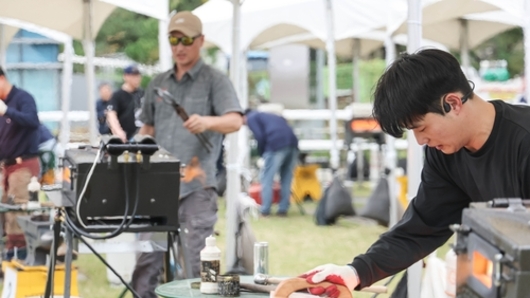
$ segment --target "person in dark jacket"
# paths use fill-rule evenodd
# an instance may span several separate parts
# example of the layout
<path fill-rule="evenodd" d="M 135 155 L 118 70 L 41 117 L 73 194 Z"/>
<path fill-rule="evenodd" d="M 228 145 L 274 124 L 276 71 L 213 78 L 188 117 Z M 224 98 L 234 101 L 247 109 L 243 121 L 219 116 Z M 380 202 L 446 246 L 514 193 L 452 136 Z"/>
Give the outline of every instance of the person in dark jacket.
<path fill-rule="evenodd" d="M 280 173 L 280 182 L 281 186 L 279 207 L 277 215 L 286 217 L 290 203 L 291 186 L 294 168 L 298 159 L 298 140 L 285 118 L 274 114 L 256 111 L 248 109 L 245 113 L 244 121 L 252 132 L 257 142 L 258 153 L 264 158 L 264 166 L 261 173 L 261 196 L 262 202 L 261 211 L 262 215 L 267 216 L 270 214 L 273 197 L 273 180 L 276 173 Z"/>
<path fill-rule="evenodd" d="M 39 120 L 35 100 L 29 93 L 10 84 L 3 70 L 0 65 L 0 160 L 2 171 L 2 180 L 3 188 L 2 203 L 19 205 L 27 203 L 29 199 L 28 185 L 32 177 L 38 177 L 40 172 L 38 152 L 39 138 Z M 7 237 L 5 245 L 6 253 L 3 260 L 10 260 L 14 255 L 15 247 L 18 252 L 18 258 L 24 260 L 26 253 L 26 244 L 23 232 L 17 221 L 18 212 L 6 212 L 4 228 Z"/>
<path fill-rule="evenodd" d="M 99 86 L 99 93 L 100 97 L 96 103 L 96 107 L 98 123 L 99 133 L 102 135 L 111 133 L 110 129 L 107 123 L 107 118 L 108 106 L 110 105 L 110 101 L 112 97 L 112 88 L 109 83 L 101 83 Z"/>
<path fill-rule="evenodd" d="M 443 50 L 425 49 L 413 54 L 405 54 L 394 62 L 379 79 L 374 95 L 373 114 L 385 132 L 395 137 L 401 137 L 405 129 L 413 133 L 418 143 L 424 146 L 424 164 L 417 196 L 411 200 L 401 220 L 370 247 L 367 252 L 354 258 L 351 264 L 343 265 L 327 264 L 308 271 L 303 276 L 310 282 L 315 283 L 324 280 L 346 285 L 350 290 L 363 288 L 379 280 L 402 271 L 431 253 L 446 242 L 453 234 L 448 226 L 461 222 L 463 209 L 473 202 L 485 202 L 497 198 L 529 198 L 530 192 L 530 106 L 512 105 L 500 100 L 486 101 L 473 92 L 473 85 L 464 75 L 456 58 Z"/>

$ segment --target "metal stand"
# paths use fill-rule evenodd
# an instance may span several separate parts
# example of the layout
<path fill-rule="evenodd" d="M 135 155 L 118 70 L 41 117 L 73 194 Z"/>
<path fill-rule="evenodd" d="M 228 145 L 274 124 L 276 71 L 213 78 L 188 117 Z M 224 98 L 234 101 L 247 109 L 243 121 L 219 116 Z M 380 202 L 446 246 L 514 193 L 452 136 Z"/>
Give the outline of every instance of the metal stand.
<path fill-rule="evenodd" d="M 56 213 L 54 217 L 53 228 L 53 242 L 49 260 L 46 285 L 44 298 L 52 298 L 54 291 L 54 276 L 61 233 L 61 228 L 64 227 L 64 240 L 67 247 L 65 257 L 65 277 L 63 298 L 70 298 L 71 280 L 71 274 L 73 255 L 73 241 L 74 237 L 78 238 L 99 260 L 117 276 L 126 288 L 122 294 L 122 296 L 129 290 L 135 298 L 141 298 L 134 290 L 118 273 L 115 269 L 111 267 L 108 263 L 84 238 L 79 235 L 66 224 L 62 225 L 65 211 L 63 208 L 56 208 Z M 186 270 L 189 266 L 188 258 L 186 258 L 182 244 L 183 240 L 178 231 L 167 232 L 167 248 L 165 252 L 165 274 L 166 282 L 174 280 L 174 275 L 170 267 L 170 257 L 172 252 L 175 260 L 183 260 L 182 264 L 185 277 L 189 277 L 189 270 Z M 177 254 L 177 246 L 181 248 Z"/>

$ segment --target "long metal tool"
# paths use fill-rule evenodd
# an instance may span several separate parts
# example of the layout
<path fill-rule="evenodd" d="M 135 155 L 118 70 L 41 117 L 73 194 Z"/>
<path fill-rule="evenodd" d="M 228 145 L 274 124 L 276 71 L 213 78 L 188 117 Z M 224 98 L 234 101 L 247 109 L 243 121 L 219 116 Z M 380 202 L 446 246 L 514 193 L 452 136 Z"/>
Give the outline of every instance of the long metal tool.
<path fill-rule="evenodd" d="M 188 114 L 182 106 L 178 104 L 176 100 L 172 94 L 165 90 L 159 87 L 155 87 L 154 90 L 157 95 L 161 97 L 164 102 L 172 106 L 177 114 L 185 123 L 189 118 Z M 213 146 L 206 136 L 201 133 L 196 134 L 196 136 L 199 140 L 208 153 L 210 153 Z"/>

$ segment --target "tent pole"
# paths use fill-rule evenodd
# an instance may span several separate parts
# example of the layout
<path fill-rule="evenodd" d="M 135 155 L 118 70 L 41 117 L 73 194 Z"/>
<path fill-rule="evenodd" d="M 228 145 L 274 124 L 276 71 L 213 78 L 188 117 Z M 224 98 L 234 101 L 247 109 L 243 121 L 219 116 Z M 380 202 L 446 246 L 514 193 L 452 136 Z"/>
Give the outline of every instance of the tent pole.
<path fill-rule="evenodd" d="M 395 146 L 395 138 L 388 134 L 385 134 L 385 165 L 389 170 L 388 180 L 389 190 L 389 227 L 394 226 L 398 220 L 398 212 L 397 189 L 396 173 L 395 172 L 397 164 L 397 154 Z M 387 24 L 387 29 L 384 42 L 385 50 L 385 59 L 387 67 L 395 60 L 396 54 L 396 49 L 395 44 L 392 38 L 392 33 L 390 27 L 390 23 L 392 11 L 391 9 L 387 9 L 388 17 Z"/>
<path fill-rule="evenodd" d="M 64 46 L 63 57 L 64 57 L 62 74 L 61 97 L 61 107 L 63 116 L 61 120 L 61 127 L 59 137 L 59 141 L 62 147 L 62 149 L 66 149 L 70 136 L 70 124 L 68 115 L 70 109 L 71 89 L 72 83 L 73 67 L 73 63 L 72 59 L 74 54 L 73 44 L 73 40 L 69 38 L 70 39 L 64 42 Z"/>
<path fill-rule="evenodd" d="M 319 109 L 324 109 L 325 107 L 325 103 L 323 83 L 323 72 L 325 64 L 325 52 L 321 49 L 316 49 L 316 108 Z"/>
<path fill-rule="evenodd" d="M 326 0 L 326 14 L 327 34 L 326 45 L 328 68 L 329 92 L 329 98 L 328 102 L 330 113 L 331 113 L 329 125 L 330 129 L 331 146 L 330 153 L 330 165 L 333 172 L 335 172 L 339 167 L 339 153 L 337 141 L 337 120 L 336 113 L 337 107 L 336 84 L 336 65 L 335 44 L 334 25 L 333 12 L 331 0 Z"/>
<path fill-rule="evenodd" d="M 161 71 L 165 71 L 171 68 L 172 64 L 172 58 L 170 50 L 170 44 L 169 46 L 167 31 L 169 19 L 169 5 L 168 0 L 157 0 L 160 1 L 165 1 L 165 11 L 162 13 L 167 17 L 164 19 L 160 19 L 158 22 L 159 34 L 158 32 L 159 52 L 159 64 Z"/>
<path fill-rule="evenodd" d="M 468 35 L 469 33 L 468 24 L 468 20 L 464 19 L 459 19 L 460 25 L 460 43 L 461 61 L 462 67 L 467 78 L 470 79 L 469 74 L 470 76 L 469 68 L 470 68 L 469 45 Z"/>
<path fill-rule="evenodd" d="M 94 63 L 95 49 L 92 31 L 92 19 L 93 13 L 92 0 L 83 0 L 84 4 L 84 33 L 83 46 L 86 58 L 85 69 L 85 74 L 88 100 L 87 100 L 89 115 L 89 121 L 88 125 L 89 129 L 89 143 L 92 145 L 97 145 L 97 140 L 98 132 L 96 124 L 97 117 L 96 116 L 96 109 L 95 105 L 96 101 L 95 90 L 95 74 Z"/>
<path fill-rule="evenodd" d="M 248 53 L 246 50 L 241 52 L 240 75 L 240 80 L 241 84 L 240 87 L 241 91 L 239 99 L 241 106 L 244 111 L 248 106 L 248 69 L 247 62 L 248 64 Z M 248 144 L 249 129 L 245 125 L 240 128 L 238 132 L 239 138 L 239 148 L 240 152 L 238 160 L 238 165 L 246 169 L 250 168 L 250 147 Z M 241 191 L 246 191 L 242 189 Z"/>
<path fill-rule="evenodd" d="M 360 60 L 361 44 L 361 40 L 358 38 L 353 38 L 353 42 L 352 46 L 353 50 L 352 61 L 352 77 L 353 81 L 352 88 L 353 86 L 352 95 L 353 99 L 352 102 L 361 103 L 360 92 Z"/>
<path fill-rule="evenodd" d="M 423 163 L 423 151 L 416 141 L 413 133 L 407 132 L 407 138 L 408 142 L 407 163 L 408 189 L 408 198 L 411 199 L 415 197 L 418 190 L 421 177 L 421 171 Z M 407 51 L 410 55 L 415 52 L 421 47 L 422 29 L 422 5 L 421 0 L 408 0 L 408 38 Z M 407 269 L 407 280 L 408 298 L 420 298 L 422 271 L 422 261 L 420 260 Z"/>
<path fill-rule="evenodd" d="M 236 237 L 238 213 L 238 199 L 240 192 L 240 165 L 238 164 L 239 148 L 239 132 L 234 132 L 227 135 L 228 142 L 227 155 L 227 182 L 226 199 L 227 203 L 226 218 L 226 228 L 227 232 L 226 237 L 226 270 L 229 271 L 234 268 L 236 261 Z M 232 0 L 233 6 L 232 43 L 232 53 L 230 63 L 230 78 L 240 101 L 244 99 L 241 93 L 240 60 L 241 56 L 240 45 L 240 24 L 241 20 L 240 9 L 240 0 Z"/>

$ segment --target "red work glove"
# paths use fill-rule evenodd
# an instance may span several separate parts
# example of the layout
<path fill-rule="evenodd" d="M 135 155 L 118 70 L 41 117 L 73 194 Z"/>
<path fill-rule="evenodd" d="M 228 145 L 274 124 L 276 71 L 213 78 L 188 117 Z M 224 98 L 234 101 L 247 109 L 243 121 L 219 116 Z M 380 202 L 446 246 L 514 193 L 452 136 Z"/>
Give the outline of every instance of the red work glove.
<path fill-rule="evenodd" d="M 347 287 L 351 292 L 359 283 L 359 279 L 355 270 L 353 267 L 347 265 L 341 266 L 333 264 L 325 264 L 317 267 L 301 275 L 300 277 L 305 278 L 307 282 L 314 284 L 326 281 L 338 285 L 342 285 Z M 310 288 L 309 292 L 314 295 L 321 295 L 325 294 L 327 297 L 334 298 L 339 298 L 339 289 L 334 285 L 327 287 L 318 287 Z"/>

